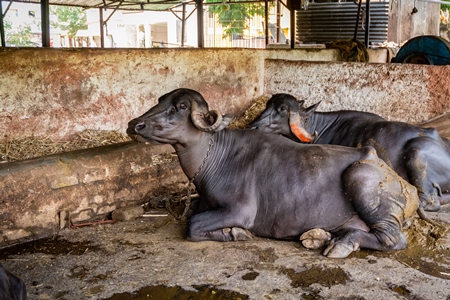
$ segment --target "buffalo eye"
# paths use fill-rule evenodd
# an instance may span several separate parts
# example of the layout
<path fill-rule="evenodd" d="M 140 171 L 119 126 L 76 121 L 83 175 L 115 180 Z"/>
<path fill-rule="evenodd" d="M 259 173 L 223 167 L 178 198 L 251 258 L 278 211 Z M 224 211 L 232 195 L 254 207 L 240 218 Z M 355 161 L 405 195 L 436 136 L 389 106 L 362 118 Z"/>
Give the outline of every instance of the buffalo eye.
<path fill-rule="evenodd" d="M 180 107 L 179 105 L 180 109 L 185 110 L 187 109 L 187 104 L 185 103 L 180 103 Z"/>
<path fill-rule="evenodd" d="M 279 113 L 286 113 L 287 109 L 288 110 L 287 106 L 283 105 L 278 108 Z"/>

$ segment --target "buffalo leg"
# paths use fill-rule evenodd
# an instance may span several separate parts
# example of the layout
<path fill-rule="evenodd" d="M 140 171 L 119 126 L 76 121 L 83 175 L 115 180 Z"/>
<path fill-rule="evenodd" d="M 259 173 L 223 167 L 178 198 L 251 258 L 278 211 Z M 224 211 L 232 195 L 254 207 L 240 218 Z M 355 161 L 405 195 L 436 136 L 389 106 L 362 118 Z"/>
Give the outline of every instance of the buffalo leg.
<path fill-rule="evenodd" d="M 418 198 L 416 189 L 403 180 L 381 161 L 373 161 L 367 160 L 355 162 L 343 173 L 344 192 L 352 203 L 357 214 L 367 227 L 361 226 L 335 232 L 336 238 L 325 251 L 329 257 L 345 257 L 353 251 L 360 248 L 365 248 L 383 251 L 397 249 L 403 249 L 406 245 L 406 239 L 402 231 L 402 225 L 406 217 L 410 216 L 418 209 Z"/>
<path fill-rule="evenodd" d="M 399 232 L 399 241 L 395 245 L 391 247 L 387 247 L 381 244 L 377 236 L 371 232 L 367 232 L 360 230 L 350 229 L 338 237 L 332 240 L 322 254 L 330 258 L 344 258 L 348 256 L 352 251 L 357 251 L 361 248 L 363 248 L 383 251 L 392 250 L 398 250 L 405 249 L 407 245 L 407 241 L 405 235 L 401 232 Z"/>
<path fill-rule="evenodd" d="M 220 208 L 200 213 L 192 216 L 188 223 L 186 235 L 187 239 L 194 241 L 212 240 L 217 241 L 228 241 L 247 240 L 253 238 L 253 235 L 246 229 L 251 222 L 246 222 L 242 215 L 237 212 L 233 213 L 225 209 Z"/>
<path fill-rule="evenodd" d="M 419 137 L 409 141 L 404 150 L 404 165 L 408 175 L 409 182 L 415 186 L 419 192 L 420 203 L 424 210 L 431 211 L 435 211 L 439 210 L 441 205 L 450 203 L 450 152 L 447 145 L 436 139 L 428 137 Z"/>

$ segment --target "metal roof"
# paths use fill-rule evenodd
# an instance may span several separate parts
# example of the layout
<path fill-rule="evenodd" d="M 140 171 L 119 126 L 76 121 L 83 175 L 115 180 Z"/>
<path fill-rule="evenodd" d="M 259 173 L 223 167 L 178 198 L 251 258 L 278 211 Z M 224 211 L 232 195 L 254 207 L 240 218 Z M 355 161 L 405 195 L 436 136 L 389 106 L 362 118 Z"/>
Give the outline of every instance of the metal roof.
<path fill-rule="evenodd" d="M 50 5 L 54 5 L 77 6 L 87 8 L 102 8 L 109 9 L 132 10 L 137 10 L 160 11 L 166 11 L 170 9 L 183 4 L 184 3 L 192 2 L 194 1 L 176 0 L 49 0 Z M 41 3 L 41 0 L 24 0 L 14 1 L 12 2 L 37 3 Z"/>

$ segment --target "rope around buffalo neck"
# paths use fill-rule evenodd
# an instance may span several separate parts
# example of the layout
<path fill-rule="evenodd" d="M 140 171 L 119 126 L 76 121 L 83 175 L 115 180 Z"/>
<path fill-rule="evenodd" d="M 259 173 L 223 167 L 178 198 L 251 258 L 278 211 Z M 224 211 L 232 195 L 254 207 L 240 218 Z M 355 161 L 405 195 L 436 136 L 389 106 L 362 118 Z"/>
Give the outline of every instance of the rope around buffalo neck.
<path fill-rule="evenodd" d="M 207 161 L 212 149 L 214 145 L 214 132 L 213 132 L 209 141 L 209 145 L 207 151 L 207 152 L 201 164 L 194 175 L 188 182 L 185 187 L 187 191 L 187 198 L 185 203 L 185 207 L 183 213 L 176 219 L 180 219 L 185 218 L 185 217 L 189 208 L 191 200 L 191 191 L 190 186 L 202 170 L 204 167 Z M 170 205 L 166 205 L 166 207 L 169 211 L 173 211 L 170 207 Z"/>

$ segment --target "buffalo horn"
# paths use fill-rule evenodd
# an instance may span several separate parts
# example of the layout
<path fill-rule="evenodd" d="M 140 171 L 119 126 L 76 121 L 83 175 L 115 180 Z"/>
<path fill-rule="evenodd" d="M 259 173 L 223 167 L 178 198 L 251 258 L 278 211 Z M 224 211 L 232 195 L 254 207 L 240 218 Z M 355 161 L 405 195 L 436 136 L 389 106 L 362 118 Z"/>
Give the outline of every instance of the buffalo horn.
<path fill-rule="evenodd" d="M 290 124 L 290 129 L 293 134 L 301 141 L 303 142 L 310 143 L 314 141 L 317 135 L 317 131 L 313 134 L 308 133 L 300 123 L 300 119 L 298 113 L 299 112 L 294 112 L 290 111 L 290 116 L 289 120 Z"/>
<path fill-rule="evenodd" d="M 204 107 L 200 107 L 195 100 L 191 100 L 191 104 L 192 108 L 191 113 L 191 119 L 195 126 L 199 129 L 203 131 L 210 132 L 215 132 L 218 128 L 223 127 L 223 118 L 221 114 L 214 110 L 208 111 L 208 109 Z"/>

